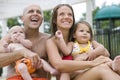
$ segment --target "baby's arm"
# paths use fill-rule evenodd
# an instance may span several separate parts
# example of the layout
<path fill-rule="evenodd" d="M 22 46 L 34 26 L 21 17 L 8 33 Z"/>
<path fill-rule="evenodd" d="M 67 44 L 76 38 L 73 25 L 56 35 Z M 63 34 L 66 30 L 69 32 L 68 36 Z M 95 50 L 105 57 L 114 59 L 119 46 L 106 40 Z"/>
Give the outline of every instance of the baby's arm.
<path fill-rule="evenodd" d="M 22 39 L 21 41 L 20 39 L 20 43 L 25 47 L 29 49 L 33 48 L 32 47 L 32 42 L 31 41 L 26 39 Z"/>
<path fill-rule="evenodd" d="M 50 72 L 50 74 L 54 75 L 58 75 L 59 73 L 56 69 L 51 66 L 48 62 L 43 59 L 41 59 L 43 65 L 43 69 L 48 72 Z"/>
<path fill-rule="evenodd" d="M 88 60 L 92 60 L 96 58 L 97 57 L 102 55 L 103 56 L 109 57 L 110 55 L 106 48 L 101 44 L 96 41 L 92 41 L 92 44 L 94 49 L 88 52 Z"/>
<path fill-rule="evenodd" d="M 59 47 L 65 56 L 69 55 L 71 53 L 72 49 L 72 42 L 69 42 L 66 46 L 66 44 L 63 38 L 62 32 L 59 30 L 58 30 L 55 35 L 56 39 L 57 37 L 58 45 Z"/>
<path fill-rule="evenodd" d="M 32 42 L 30 40 L 22 38 L 21 36 L 18 36 L 17 39 L 25 48 L 31 49 L 32 47 Z"/>

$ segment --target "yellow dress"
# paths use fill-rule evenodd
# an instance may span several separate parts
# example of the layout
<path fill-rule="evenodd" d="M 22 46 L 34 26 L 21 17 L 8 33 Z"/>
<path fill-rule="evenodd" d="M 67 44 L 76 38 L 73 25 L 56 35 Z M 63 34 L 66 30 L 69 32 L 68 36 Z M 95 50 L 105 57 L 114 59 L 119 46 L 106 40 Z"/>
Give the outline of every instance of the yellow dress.
<path fill-rule="evenodd" d="M 76 41 L 75 41 L 72 53 L 73 57 L 75 55 L 84 53 L 89 51 L 90 49 L 90 41 L 88 41 L 88 45 L 85 47 L 84 48 L 80 46 L 80 44 Z"/>

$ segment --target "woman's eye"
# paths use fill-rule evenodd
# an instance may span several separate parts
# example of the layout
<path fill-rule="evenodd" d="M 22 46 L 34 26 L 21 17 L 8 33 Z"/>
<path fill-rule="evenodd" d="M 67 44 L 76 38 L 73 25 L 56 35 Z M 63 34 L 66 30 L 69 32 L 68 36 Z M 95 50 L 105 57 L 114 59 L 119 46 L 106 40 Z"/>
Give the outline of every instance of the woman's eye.
<path fill-rule="evenodd" d="M 69 13 L 68 16 L 72 16 L 73 17 L 72 13 Z"/>
<path fill-rule="evenodd" d="M 80 30 L 80 32 L 83 32 L 83 30 Z"/>
<path fill-rule="evenodd" d="M 64 14 L 65 13 L 60 13 L 60 16 L 63 16 Z"/>

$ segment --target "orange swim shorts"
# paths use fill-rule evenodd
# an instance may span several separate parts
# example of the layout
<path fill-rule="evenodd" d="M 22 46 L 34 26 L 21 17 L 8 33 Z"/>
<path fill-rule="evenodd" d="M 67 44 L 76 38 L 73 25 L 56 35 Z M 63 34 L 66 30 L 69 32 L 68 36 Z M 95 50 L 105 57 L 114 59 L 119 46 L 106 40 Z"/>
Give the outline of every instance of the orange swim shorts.
<path fill-rule="evenodd" d="M 29 59 L 24 58 L 22 59 L 17 61 L 16 64 L 15 68 L 17 73 L 19 74 L 19 72 L 17 68 L 18 64 L 23 63 L 25 63 L 27 65 L 28 71 L 30 74 L 34 72 L 36 70 L 32 67 L 31 60 Z"/>
<path fill-rule="evenodd" d="M 19 74 L 18 76 L 14 76 L 7 79 L 8 80 L 24 80 Z M 46 78 L 31 78 L 34 80 L 49 80 Z"/>

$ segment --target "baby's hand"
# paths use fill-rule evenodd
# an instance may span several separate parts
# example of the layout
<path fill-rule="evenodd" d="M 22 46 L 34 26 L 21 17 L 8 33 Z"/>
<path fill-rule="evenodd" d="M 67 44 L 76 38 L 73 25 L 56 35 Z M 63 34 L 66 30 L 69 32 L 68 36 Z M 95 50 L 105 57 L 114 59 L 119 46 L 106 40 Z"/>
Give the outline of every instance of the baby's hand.
<path fill-rule="evenodd" d="M 59 30 L 57 30 L 55 34 L 56 38 L 60 39 L 63 38 L 62 32 Z"/>

